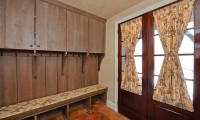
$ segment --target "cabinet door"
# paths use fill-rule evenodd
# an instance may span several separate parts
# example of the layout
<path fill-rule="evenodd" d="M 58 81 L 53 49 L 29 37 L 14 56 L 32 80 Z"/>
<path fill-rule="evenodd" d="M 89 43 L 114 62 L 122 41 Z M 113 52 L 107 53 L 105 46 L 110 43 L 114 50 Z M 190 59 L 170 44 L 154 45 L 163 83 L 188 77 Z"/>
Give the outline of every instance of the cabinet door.
<path fill-rule="evenodd" d="M 66 18 L 66 10 L 63 8 L 50 4 L 46 2 L 40 1 L 42 0 L 37 0 L 36 3 L 36 41 L 37 45 L 36 45 L 38 50 L 58 51 L 66 51 L 66 23 L 67 25 Z"/>
<path fill-rule="evenodd" d="M 88 17 L 85 16 L 71 11 L 67 11 L 67 51 L 74 52 L 87 52 L 88 48 Z"/>
<path fill-rule="evenodd" d="M 104 53 L 105 51 L 105 23 L 101 22 L 91 18 L 89 18 L 89 48 L 91 53 Z"/>
<path fill-rule="evenodd" d="M 6 35 L 5 46 L 6 48 L 17 49 L 33 49 L 34 41 L 34 12 L 35 0 L 6 0 Z"/>
<path fill-rule="evenodd" d="M 6 4 L 6 0 L 0 0 L 0 48 L 5 48 L 5 27 L 6 22 L 5 19 L 6 21 L 5 12 L 6 6 L 5 8 Z"/>

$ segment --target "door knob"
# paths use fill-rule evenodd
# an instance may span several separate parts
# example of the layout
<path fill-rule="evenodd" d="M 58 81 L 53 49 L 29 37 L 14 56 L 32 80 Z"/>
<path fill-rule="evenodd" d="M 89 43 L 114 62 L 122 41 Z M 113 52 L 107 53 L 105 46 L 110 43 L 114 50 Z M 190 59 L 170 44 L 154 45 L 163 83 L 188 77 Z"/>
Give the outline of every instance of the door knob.
<path fill-rule="evenodd" d="M 38 48 L 40 48 L 40 45 L 37 45 Z"/>
<path fill-rule="evenodd" d="M 32 43 L 31 45 L 30 43 L 30 47 L 33 47 Z"/>

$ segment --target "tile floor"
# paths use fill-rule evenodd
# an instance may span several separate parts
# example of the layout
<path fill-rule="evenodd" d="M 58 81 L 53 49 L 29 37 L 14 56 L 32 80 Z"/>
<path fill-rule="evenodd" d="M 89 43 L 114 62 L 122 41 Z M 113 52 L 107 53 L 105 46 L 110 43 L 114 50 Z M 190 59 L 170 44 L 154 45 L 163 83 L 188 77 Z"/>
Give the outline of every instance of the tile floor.
<path fill-rule="evenodd" d="M 114 111 L 113 110 L 102 103 L 98 101 L 95 101 L 92 106 L 92 112 L 90 115 L 88 112 L 84 107 L 80 107 L 74 110 L 70 111 L 70 120 L 129 120 L 129 119 L 125 117 L 119 113 L 118 113 Z"/>

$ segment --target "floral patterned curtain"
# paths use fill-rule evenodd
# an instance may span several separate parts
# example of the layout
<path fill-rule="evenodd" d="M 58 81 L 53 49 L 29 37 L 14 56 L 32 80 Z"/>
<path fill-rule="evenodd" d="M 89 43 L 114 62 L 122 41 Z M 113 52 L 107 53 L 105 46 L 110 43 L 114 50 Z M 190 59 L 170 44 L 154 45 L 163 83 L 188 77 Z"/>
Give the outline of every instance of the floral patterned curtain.
<path fill-rule="evenodd" d="M 138 77 L 135 62 L 134 57 L 134 53 L 136 45 L 138 41 L 139 33 L 141 29 L 142 25 L 142 17 L 138 17 L 138 18 L 131 20 L 122 24 L 121 23 L 121 28 L 122 38 L 125 44 L 126 52 L 126 59 L 125 68 L 121 84 L 121 89 L 134 93 L 140 95 L 142 95 L 142 88 L 141 79 Z"/>
<path fill-rule="evenodd" d="M 156 11 L 153 13 L 156 25 L 157 26 L 160 37 L 165 54 L 165 56 L 160 73 L 160 74 L 157 85 L 156 84 L 156 89 L 154 90 L 153 99 L 170 105 L 175 106 L 188 111 L 192 112 L 194 111 L 191 99 L 190 98 L 187 89 L 186 83 L 184 77 L 183 71 L 181 66 L 178 54 L 179 49 L 186 31 L 187 26 L 192 14 L 193 4 L 194 4 L 194 0 L 184 0 L 182 1 L 177 3 Z"/>

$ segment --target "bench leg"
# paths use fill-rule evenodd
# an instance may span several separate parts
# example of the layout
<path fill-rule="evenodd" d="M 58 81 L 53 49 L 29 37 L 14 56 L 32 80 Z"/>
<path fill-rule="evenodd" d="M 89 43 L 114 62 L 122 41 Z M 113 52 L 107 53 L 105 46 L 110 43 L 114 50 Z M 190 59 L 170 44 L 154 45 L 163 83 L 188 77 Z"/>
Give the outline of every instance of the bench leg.
<path fill-rule="evenodd" d="M 64 107 L 63 106 L 62 112 L 63 110 L 63 116 L 64 114 L 65 118 L 67 118 L 67 120 L 69 120 L 69 105 L 68 105 Z"/>
<path fill-rule="evenodd" d="M 37 120 L 37 115 L 34 115 L 34 120 Z"/>
<path fill-rule="evenodd" d="M 90 115 L 91 111 L 92 113 L 91 106 L 91 97 L 87 98 L 86 100 L 84 100 L 83 104 L 85 108 L 86 108 Z"/>
<path fill-rule="evenodd" d="M 107 98 L 107 92 L 103 93 L 99 95 L 99 99 L 105 104 L 106 104 Z"/>

